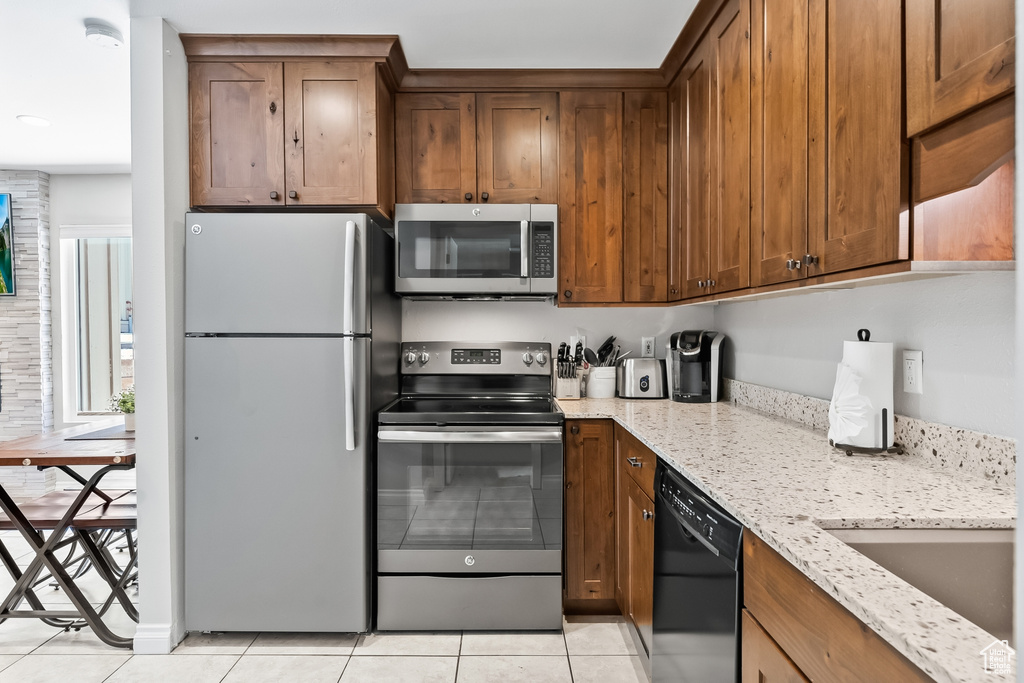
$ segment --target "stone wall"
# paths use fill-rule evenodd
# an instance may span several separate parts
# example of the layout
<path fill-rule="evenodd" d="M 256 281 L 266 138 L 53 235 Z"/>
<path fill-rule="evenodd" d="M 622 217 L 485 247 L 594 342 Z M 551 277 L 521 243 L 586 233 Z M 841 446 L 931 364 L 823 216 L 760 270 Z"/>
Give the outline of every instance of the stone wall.
<path fill-rule="evenodd" d="M 52 430 L 54 421 L 52 319 L 50 275 L 50 212 L 49 175 L 38 171 L 0 171 L 0 193 L 12 194 L 12 219 L 14 242 L 16 295 L 0 297 L 0 440 L 7 440 Z M 53 486 L 54 477 L 28 468 L 0 468 L 0 478 L 13 496 L 38 496 Z"/>

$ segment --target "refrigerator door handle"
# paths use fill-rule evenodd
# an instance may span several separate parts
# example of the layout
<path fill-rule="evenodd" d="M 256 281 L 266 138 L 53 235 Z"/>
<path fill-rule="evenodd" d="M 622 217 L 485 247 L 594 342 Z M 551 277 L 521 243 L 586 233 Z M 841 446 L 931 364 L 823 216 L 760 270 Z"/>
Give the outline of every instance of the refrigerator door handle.
<path fill-rule="evenodd" d="M 355 249 L 356 221 L 348 220 L 345 227 L 344 264 L 345 277 L 343 287 L 343 314 L 342 327 L 344 335 L 354 333 L 353 319 L 355 276 Z"/>
<path fill-rule="evenodd" d="M 353 362 L 353 351 L 354 339 L 346 336 L 343 340 L 343 359 L 345 418 L 345 446 L 347 451 L 354 451 L 356 447 L 355 440 L 355 386 Z"/>

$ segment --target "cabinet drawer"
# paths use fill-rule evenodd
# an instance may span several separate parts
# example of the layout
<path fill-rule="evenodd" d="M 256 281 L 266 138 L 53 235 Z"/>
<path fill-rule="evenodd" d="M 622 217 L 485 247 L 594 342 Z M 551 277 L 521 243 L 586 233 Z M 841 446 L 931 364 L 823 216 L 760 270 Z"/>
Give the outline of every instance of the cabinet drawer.
<path fill-rule="evenodd" d="M 654 482 L 657 457 L 653 452 L 623 428 L 616 423 L 615 428 L 616 456 L 616 466 L 626 471 L 648 497 L 654 499 Z"/>
<path fill-rule="evenodd" d="M 924 673 L 748 529 L 743 536 L 744 606 L 799 669 L 811 680 L 848 681 L 931 681 Z"/>

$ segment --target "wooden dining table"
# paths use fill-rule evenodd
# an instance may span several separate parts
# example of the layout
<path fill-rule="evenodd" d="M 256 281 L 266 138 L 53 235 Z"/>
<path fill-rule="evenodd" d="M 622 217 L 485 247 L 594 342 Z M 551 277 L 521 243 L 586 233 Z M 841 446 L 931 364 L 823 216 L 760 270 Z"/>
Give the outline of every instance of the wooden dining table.
<path fill-rule="evenodd" d="M 40 470 L 56 467 L 83 486 L 76 492 L 55 492 L 30 501 L 17 502 L 0 481 L 0 505 L 7 528 L 16 528 L 35 553 L 27 568 L 20 569 L 0 536 L 0 559 L 16 583 L 0 604 L 0 623 L 10 618 L 38 618 L 51 625 L 66 628 L 90 627 L 101 640 L 112 646 L 131 648 L 132 638 L 115 635 L 103 621 L 102 615 L 109 603 L 98 612 L 55 552 L 75 543 L 79 544 L 87 559 L 112 590 L 108 602 L 115 599 L 136 623 L 139 615 L 125 592 L 127 570 L 118 568 L 106 548 L 97 543 L 96 531 L 102 528 L 107 514 L 127 492 L 106 491 L 99 485 L 109 472 L 134 468 L 136 460 L 134 433 L 125 433 L 119 420 L 111 419 L 0 443 L 0 466 L 34 467 Z M 45 569 L 71 601 L 72 609 L 48 607 L 41 602 L 34 589 Z M 83 466 L 99 466 L 98 470 L 88 475 L 78 472 Z M 30 609 L 17 609 L 25 601 Z M 124 525 L 123 514 L 118 523 Z"/>

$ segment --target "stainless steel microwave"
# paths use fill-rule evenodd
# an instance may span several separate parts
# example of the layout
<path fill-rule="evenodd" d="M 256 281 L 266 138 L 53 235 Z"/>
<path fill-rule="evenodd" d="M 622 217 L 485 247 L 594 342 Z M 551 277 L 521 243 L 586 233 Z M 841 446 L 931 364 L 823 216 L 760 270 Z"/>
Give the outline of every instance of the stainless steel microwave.
<path fill-rule="evenodd" d="M 408 296 L 471 298 L 511 297 L 550 298 L 557 294 L 557 206 L 552 204 L 398 204 L 395 209 L 396 269 L 395 292 Z"/>

